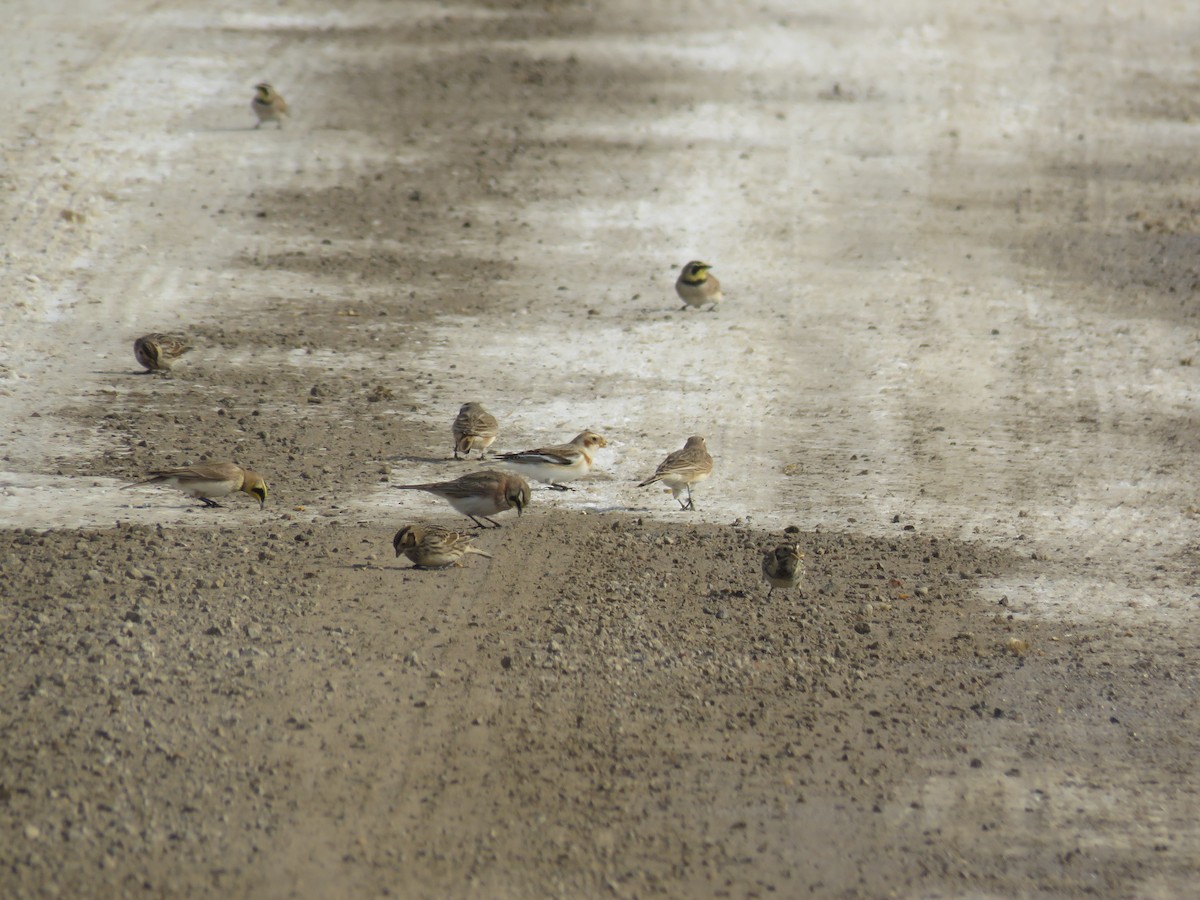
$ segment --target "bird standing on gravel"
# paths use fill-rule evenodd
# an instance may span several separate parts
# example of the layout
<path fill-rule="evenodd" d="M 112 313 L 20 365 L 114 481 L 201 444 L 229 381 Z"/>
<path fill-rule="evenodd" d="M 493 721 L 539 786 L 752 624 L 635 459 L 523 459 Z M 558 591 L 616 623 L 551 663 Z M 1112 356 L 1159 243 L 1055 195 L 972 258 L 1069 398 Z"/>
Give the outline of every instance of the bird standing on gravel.
<path fill-rule="evenodd" d="M 250 104 L 258 119 L 255 128 L 259 128 L 265 122 L 275 122 L 280 129 L 284 119 L 289 116 L 288 105 L 284 99 L 269 83 L 264 82 L 256 85 L 254 98 Z"/>
<path fill-rule="evenodd" d="M 489 558 L 493 557 L 472 545 L 473 537 L 438 525 L 419 523 L 401 528 L 393 537 L 393 545 L 397 557 L 405 554 L 419 568 L 443 568 L 453 566 L 462 567 L 462 558 L 470 552 Z"/>
<path fill-rule="evenodd" d="M 713 460 L 707 450 L 704 438 L 700 436 L 691 436 L 687 440 L 683 448 L 668 455 L 658 467 L 654 475 L 637 485 L 642 488 L 659 481 L 670 487 L 675 500 L 680 503 L 681 509 L 694 509 L 690 487 L 708 478 L 712 473 Z M 686 488 L 687 494 L 687 502 L 680 501 L 680 495 Z"/>
<path fill-rule="evenodd" d="M 481 518 L 496 527 L 501 525 L 489 517 L 505 510 L 516 508 L 519 517 L 530 501 L 531 496 L 529 484 L 519 476 L 493 470 L 486 470 L 473 473 L 445 482 L 405 485 L 394 485 L 397 489 L 426 491 L 447 501 L 458 512 L 470 518 L 480 527 L 484 527 Z"/>
<path fill-rule="evenodd" d="M 709 274 L 710 265 L 700 261 L 691 261 L 684 266 L 675 284 L 676 292 L 685 305 L 684 307 L 702 307 L 711 303 L 710 311 L 715 309 L 722 298 L 719 280 L 714 276 Z"/>
<path fill-rule="evenodd" d="M 267 485 L 260 475 L 232 462 L 201 464 L 152 472 L 149 478 L 125 487 L 132 487 L 147 484 L 162 484 L 175 488 L 188 495 L 200 499 L 206 507 L 216 508 L 221 506 L 211 498 L 224 496 L 240 491 L 255 497 L 263 508 L 268 492 Z"/>
<path fill-rule="evenodd" d="M 577 480 L 587 475 L 591 470 L 594 459 L 593 454 L 596 449 L 608 446 L 606 439 L 595 432 L 584 430 L 568 443 L 513 453 L 500 454 L 498 458 L 502 464 L 516 470 L 528 478 L 549 484 L 551 488 L 558 490 L 572 490 L 562 482 Z"/>
<path fill-rule="evenodd" d="M 454 442 L 454 459 L 460 459 L 460 453 L 468 458 L 472 449 L 479 447 L 481 459 L 485 458 L 487 449 L 496 439 L 499 427 L 497 419 L 478 402 L 468 402 L 461 407 L 452 427 Z"/>
<path fill-rule="evenodd" d="M 762 564 L 762 573 L 770 588 L 766 599 L 769 600 L 775 589 L 790 589 L 805 571 L 803 561 L 804 555 L 796 544 L 782 544 L 764 553 Z"/>
<path fill-rule="evenodd" d="M 159 333 L 151 333 L 137 338 L 134 343 L 134 352 L 136 360 L 149 372 L 169 372 L 173 366 L 182 356 L 193 348 L 181 336 Z"/>

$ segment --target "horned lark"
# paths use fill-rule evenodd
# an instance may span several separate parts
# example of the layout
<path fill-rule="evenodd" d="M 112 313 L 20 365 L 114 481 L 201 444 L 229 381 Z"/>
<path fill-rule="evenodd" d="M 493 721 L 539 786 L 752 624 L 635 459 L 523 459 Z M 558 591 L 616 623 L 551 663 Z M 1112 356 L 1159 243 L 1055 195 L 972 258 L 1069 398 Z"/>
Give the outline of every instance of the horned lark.
<path fill-rule="evenodd" d="M 276 122 L 278 127 L 282 128 L 283 121 L 289 114 L 288 105 L 282 96 L 268 83 L 263 82 L 256 85 L 254 98 L 250 104 L 258 119 L 255 129 L 259 128 L 264 122 Z"/>
<path fill-rule="evenodd" d="M 558 490 L 571 490 L 562 482 L 576 480 L 587 475 L 592 468 L 594 450 L 608 446 L 606 439 L 597 433 L 585 430 L 567 443 L 553 446 L 499 455 L 501 463 L 518 471 L 528 478 L 549 484 L 551 488 Z"/>
<path fill-rule="evenodd" d="M 762 564 L 763 576 L 770 586 L 767 597 L 768 601 L 776 588 L 785 589 L 792 587 L 805 571 L 803 560 L 804 555 L 796 544 L 782 544 L 764 553 Z"/>
<path fill-rule="evenodd" d="M 473 537 L 438 525 L 420 523 L 403 527 L 394 536 L 393 545 L 397 557 L 405 554 L 419 568 L 443 568 L 451 566 L 462 567 L 462 558 L 470 552 L 492 559 L 490 554 L 472 546 Z"/>
<path fill-rule="evenodd" d="M 257 498 L 262 508 L 268 493 L 267 485 L 259 474 L 232 463 L 225 462 L 201 464 L 152 472 L 149 478 L 126 487 L 155 483 L 173 487 L 190 496 L 200 499 L 206 507 L 220 507 L 212 498 L 225 496 L 238 491 L 249 494 Z"/>
<path fill-rule="evenodd" d="M 187 344 L 184 338 L 175 335 L 152 333 L 140 337 L 134 341 L 134 353 L 137 360 L 148 372 L 169 372 L 173 366 L 182 356 L 193 348 Z"/>
<path fill-rule="evenodd" d="M 691 261 L 684 266 L 675 284 L 676 292 L 685 305 L 685 309 L 690 306 L 699 308 L 711 303 L 710 310 L 715 309 L 722 296 L 719 280 L 714 276 L 709 274 L 710 265 L 700 261 Z"/>
<path fill-rule="evenodd" d="M 654 475 L 637 485 L 643 487 L 660 481 L 670 487 L 674 498 L 680 503 L 681 509 L 694 509 L 691 493 L 691 486 L 711 476 L 713 461 L 706 448 L 704 438 L 700 436 L 692 436 L 687 439 L 684 447 L 668 455 L 658 467 Z M 680 494 L 687 489 L 687 502 L 680 501 Z"/>
<path fill-rule="evenodd" d="M 426 491 L 444 499 L 458 512 L 470 518 L 480 527 L 484 527 L 481 518 L 496 527 L 501 527 L 490 516 L 515 507 L 519 517 L 530 501 L 530 487 L 524 479 L 517 475 L 491 470 L 472 473 L 446 482 L 394 486 L 400 489 Z"/>
<path fill-rule="evenodd" d="M 460 459 L 460 453 L 468 457 L 472 449 L 479 447 L 481 459 L 485 458 L 487 448 L 495 441 L 498 434 L 498 420 L 478 402 L 469 402 L 462 406 L 452 426 L 452 432 L 454 440 L 454 459 Z"/>

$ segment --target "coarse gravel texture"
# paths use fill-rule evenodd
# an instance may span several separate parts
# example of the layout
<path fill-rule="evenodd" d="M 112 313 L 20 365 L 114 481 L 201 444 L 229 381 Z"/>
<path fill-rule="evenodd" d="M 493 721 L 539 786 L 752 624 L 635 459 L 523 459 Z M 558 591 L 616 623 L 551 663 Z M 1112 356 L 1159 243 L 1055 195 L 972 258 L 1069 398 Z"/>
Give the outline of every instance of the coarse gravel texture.
<path fill-rule="evenodd" d="M 1184 5 L 1013 2 L 967 9 L 915 0 L 894 4 L 543 2 L 19 2 L 0 46 L 12 63 L 0 76 L 17 109 L 0 124 L 5 241 L 0 318 L 0 896 L 1188 897 L 1200 877 L 1197 759 L 1197 313 L 1194 10 Z M 489 554 L 444 571 L 417 571 L 393 554 L 391 535 L 412 520 L 469 526 L 442 502 L 391 485 L 452 478 L 480 464 L 452 460 L 450 422 L 464 401 L 482 400 L 502 421 L 496 452 L 563 441 L 587 426 L 609 439 L 593 473 L 567 493 L 535 488 L 531 508 L 476 537 Z M 267 507 L 236 494 L 214 510 L 163 486 L 126 487 L 155 468 L 232 459 L 267 477 Z M 691 433 L 704 433 L 717 463 L 690 513 L 641 480 Z M 711 261 L 727 296 L 716 312 L 680 311 L 671 284 L 688 258 Z M 132 338 L 157 330 L 184 332 L 197 347 L 167 376 L 137 375 Z M 766 597 L 761 555 L 783 540 L 800 544 L 808 570 L 796 588 Z M 266 77 L 290 100 L 286 127 L 252 130 L 251 86 Z"/>

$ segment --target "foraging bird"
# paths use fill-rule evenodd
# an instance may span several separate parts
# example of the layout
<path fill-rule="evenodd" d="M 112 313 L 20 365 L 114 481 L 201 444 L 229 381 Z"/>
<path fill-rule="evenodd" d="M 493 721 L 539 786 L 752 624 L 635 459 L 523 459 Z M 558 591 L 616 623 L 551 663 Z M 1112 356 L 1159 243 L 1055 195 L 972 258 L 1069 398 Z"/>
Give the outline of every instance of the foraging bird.
<path fill-rule="evenodd" d="M 681 509 L 694 509 L 690 487 L 708 478 L 712 473 L 713 460 L 707 451 L 704 438 L 700 436 L 692 436 L 687 439 L 684 447 L 668 455 L 658 467 L 654 475 L 637 485 L 643 487 L 660 481 L 671 488 L 674 499 L 680 503 Z M 688 497 L 686 503 L 680 500 L 680 495 L 686 488 Z"/>
<path fill-rule="evenodd" d="M 470 518 L 480 527 L 484 527 L 481 518 L 496 527 L 502 526 L 489 517 L 500 512 L 515 508 L 519 517 L 531 500 L 530 487 L 524 479 L 516 475 L 492 470 L 485 470 L 465 475 L 452 481 L 409 485 L 394 485 L 398 489 L 426 491 L 446 500 L 456 511 Z"/>
<path fill-rule="evenodd" d="M 792 587 L 805 571 L 803 561 L 804 555 L 796 544 L 782 544 L 764 553 L 762 564 L 762 573 L 770 588 L 766 599 L 769 600 L 775 588 L 786 589 Z"/>
<path fill-rule="evenodd" d="M 451 566 L 463 567 L 462 558 L 470 552 L 489 558 L 493 557 L 472 545 L 472 536 L 437 525 L 419 523 L 401 528 L 393 537 L 393 545 L 397 557 L 405 554 L 419 568 L 443 568 Z"/>
<path fill-rule="evenodd" d="M 710 311 L 715 309 L 722 296 L 719 280 L 714 276 L 709 274 L 710 265 L 700 261 L 691 261 L 683 267 L 675 284 L 676 292 L 685 305 L 685 309 L 690 306 L 698 308 L 711 303 Z"/>
<path fill-rule="evenodd" d="M 200 499 L 205 506 L 212 508 L 221 507 L 211 498 L 224 496 L 240 491 L 256 497 L 262 509 L 268 494 L 267 485 L 260 475 L 233 463 L 225 462 L 201 464 L 152 472 L 148 478 L 125 487 L 132 487 L 147 484 L 164 484 L 177 489 L 190 496 Z"/>
<path fill-rule="evenodd" d="M 282 128 L 284 118 L 289 116 L 288 105 L 284 99 L 269 83 L 264 82 L 256 85 L 254 98 L 251 102 L 251 106 L 258 119 L 255 128 L 259 128 L 265 122 L 275 122 L 279 128 Z"/>
<path fill-rule="evenodd" d="M 468 402 L 461 407 L 452 427 L 454 442 L 454 458 L 459 459 L 461 453 L 468 458 L 472 449 L 479 447 L 481 459 L 485 458 L 487 448 L 495 441 L 498 434 L 498 420 L 478 402 Z"/>
<path fill-rule="evenodd" d="M 608 446 L 606 439 L 597 433 L 585 429 L 568 443 L 513 453 L 500 454 L 498 458 L 503 465 L 513 468 L 528 478 L 549 484 L 551 488 L 558 490 L 572 490 L 562 482 L 576 480 L 585 476 L 592 470 L 594 450 Z"/>
<path fill-rule="evenodd" d="M 135 339 L 133 350 L 137 361 L 149 372 L 169 372 L 173 366 L 182 356 L 193 348 L 181 336 L 159 333 L 151 333 Z"/>

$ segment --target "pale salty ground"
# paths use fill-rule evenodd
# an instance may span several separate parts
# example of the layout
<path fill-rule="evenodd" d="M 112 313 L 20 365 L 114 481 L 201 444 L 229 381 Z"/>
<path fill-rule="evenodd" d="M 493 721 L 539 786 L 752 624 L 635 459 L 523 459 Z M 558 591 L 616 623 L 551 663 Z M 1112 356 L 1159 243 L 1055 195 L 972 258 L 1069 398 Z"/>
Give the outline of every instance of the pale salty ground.
<path fill-rule="evenodd" d="M 445 418 L 442 397 L 464 398 L 486 376 L 496 410 L 509 412 L 512 448 L 566 439 L 585 426 L 605 432 L 613 442 L 585 490 L 547 499 L 559 506 L 677 518 L 671 498 L 633 485 L 691 433 L 706 434 L 718 473 L 697 491 L 696 521 L 890 533 L 905 525 L 1037 554 L 1043 564 L 984 587 L 985 594 L 1019 596 L 1033 608 L 1099 616 L 1192 615 L 1195 475 L 1155 433 L 1105 427 L 1109 422 L 1191 420 L 1196 404 L 1195 331 L 1151 316 L 1092 306 L 1099 287 L 1031 267 L 1018 250 L 1036 228 L 1067 228 L 1067 216 L 1036 207 L 1011 221 L 993 209 L 1020 184 L 1049 193 L 1108 178 L 1103 162 L 1141 153 L 1148 129 L 1090 80 L 1096 57 L 1172 41 L 1169 8 L 1148 20 L 1138 4 L 1065 4 L 1051 30 L 1034 3 L 974 16 L 914 3 L 799 18 L 805 27 L 780 25 L 794 5 L 777 4 L 741 23 L 709 16 L 695 39 L 705 54 L 678 52 L 669 33 L 529 42 L 531 56 L 624 59 L 654 53 L 674 67 L 716 73 L 745 88 L 742 103 L 698 101 L 689 114 L 634 118 L 588 107 L 543 125 L 547 137 L 652 148 L 620 172 L 563 168 L 537 177 L 575 179 L 579 201 L 534 201 L 506 250 L 518 259 L 501 288 L 510 296 L 563 298 L 488 321 L 443 317 L 405 349 L 446 379 L 422 397 L 431 423 Z M 54 458 L 120 452 L 52 415 L 60 405 L 119 392 L 139 322 L 185 327 L 203 298 L 202 319 L 253 306 L 256 294 L 311 290 L 293 273 L 230 277 L 224 263 L 262 237 L 186 216 L 200 174 L 211 203 L 235 204 L 271 171 L 290 171 L 298 186 L 320 186 L 400 155 L 365 131 L 323 129 L 301 119 L 281 133 L 248 132 L 242 93 L 257 73 L 204 35 L 213 29 L 346 28 L 385 14 L 369 3 L 342 14 L 243 10 L 230 4 L 183 11 L 152 10 L 118 36 L 94 28 L 103 4 L 62 12 L 32 3 L 15 6 L 2 88 L 22 109 L 4 124 L 6 241 L 0 403 L 6 427 L 0 487 L 0 526 L 38 528 L 180 521 L 180 513 L 110 479 L 53 477 Z M 679 313 L 671 289 L 675 267 L 696 256 L 712 262 L 726 287 L 726 303 L 714 313 Z M 1046 165 L 1046 156 L 1071 159 L 1062 122 L 1106 137 L 1090 171 L 1072 173 Z M 359 500 L 357 515 L 384 519 L 395 511 L 395 495 L 374 486 Z M 1164 80 L 1181 77 L 1177 55 L 1139 55 L 1139 67 Z M 1194 124 L 1153 132 L 1160 153 L 1185 152 Z M 442 16 L 440 6 L 390 6 L 386 16 Z M 185 47 L 166 67 L 156 47 L 165 35 Z M 302 60 L 282 58 L 275 68 L 299 82 Z M 63 210 L 83 215 L 87 227 L 72 227 Z"/>

